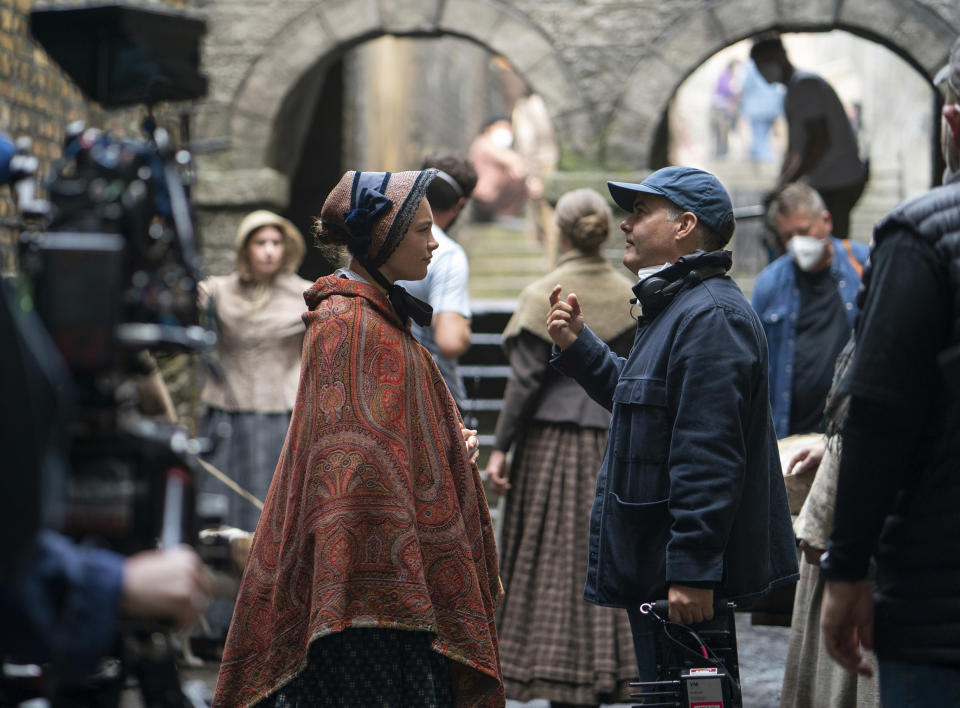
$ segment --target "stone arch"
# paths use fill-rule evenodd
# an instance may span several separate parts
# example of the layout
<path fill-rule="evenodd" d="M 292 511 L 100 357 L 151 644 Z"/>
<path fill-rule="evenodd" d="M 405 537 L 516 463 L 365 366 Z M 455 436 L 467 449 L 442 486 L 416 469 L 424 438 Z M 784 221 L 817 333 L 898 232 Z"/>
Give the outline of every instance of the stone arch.
<path fill-rule="evenodd" d="M 576 119 L 591 110 L 575 99 L 580 95 L 563 61 L 557 54 L 547 35 L 526 17 L 511 7 L 488 0 L 407 0 L 389 3 L 358 3 L 351 0 L 318 3 L 291 21 L 279 34 L 283 40 L 267 42 L 269 49 L 253 63 L 230 103 L 228 132 L 231 137 L 231 169 L 245 171 L 273 167 L 272 141 L 285 98 L 295 90 L 299 81 L 325 62 L 332 61 L 357 44 L 384 35 L 431 36 L 454 35 L 474 42 L 508 59 L 517 71 L 543 98 L 555 120 Z"/>
<path fill-rule="evenodd" d="M 720 50 L 745 38 L 770 30 L 789 32 L 844 30 L 881 44 L 899 55 L 930 80 L 947 59 L 949 47 L 957 35 L 957 29 L 930 8 L 900 0 L 725 0 L 707 6 L 689 17 L 637 64 L 630 77 L 607 126 L 601 159 L 605 167 L 630 170 L 650 167 L 658 142 L 665 136 L 662 123 L 671 99 L 684 80 L 708 58 Z"/>

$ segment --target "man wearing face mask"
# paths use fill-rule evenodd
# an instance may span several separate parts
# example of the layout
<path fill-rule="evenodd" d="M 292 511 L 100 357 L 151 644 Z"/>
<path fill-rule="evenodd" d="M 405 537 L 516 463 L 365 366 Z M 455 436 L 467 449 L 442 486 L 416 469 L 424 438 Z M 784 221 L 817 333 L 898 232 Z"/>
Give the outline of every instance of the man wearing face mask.
<path fill-rule="evenodd" d="M 787 253 L 773 262 L 758 275 L 752 295 L 752 304 L 762 322 L 770 352 L 770 399 L 777 437 L 824 431 L 823 408 L 832 378 L 836 357 L 850 336 L 856 311 L 855 300 L 860 281 L 859 275 L 868 255 L 868 246 L 831 236 L 832 218 L 819 194 L 807 185 L 794 183 L 782 190 L 770 205 L 768 217 Z"/>
<path fill-rule="evenodd" d="M 788 146 L 779 177 L 771 193 L 775 195 L 788 184 L 802 179 L 820 193 L 833 219 L 833 235 L 844 240 L 849 237 L 849 213 L 862 195 L 868 176 L 866 166 L 860 161 L 856 138 L 845 110 L 834 89 L 820 76 L 794 67 L 787 56 L 779 36 L 759 38 L 751 48 L 751 57 L 767 83 L 780 83 L 786 86 L 784 109 L 788 126 Z"/>

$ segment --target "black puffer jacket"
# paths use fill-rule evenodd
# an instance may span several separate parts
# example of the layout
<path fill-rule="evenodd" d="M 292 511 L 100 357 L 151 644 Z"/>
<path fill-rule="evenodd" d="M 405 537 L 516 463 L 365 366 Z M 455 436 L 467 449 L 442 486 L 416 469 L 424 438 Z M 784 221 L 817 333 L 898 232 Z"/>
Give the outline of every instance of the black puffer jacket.
<path fill-rule="evenodd" d="M 877 225 L 871 265 L 865 275 L 857 333 L 857 351 L 849 375 L 850 409 L 842 437 L 842 453 L 834 532 L 821 568 L 826 579 L 852 580 L 864 577 L 871 553 L 876 559 L 876 641 L 881 660 L 960 666 L 960 398 L 946 383 L 937 359 L 957 343 L 960 320 L 960 179 L 900 206 Z"/>

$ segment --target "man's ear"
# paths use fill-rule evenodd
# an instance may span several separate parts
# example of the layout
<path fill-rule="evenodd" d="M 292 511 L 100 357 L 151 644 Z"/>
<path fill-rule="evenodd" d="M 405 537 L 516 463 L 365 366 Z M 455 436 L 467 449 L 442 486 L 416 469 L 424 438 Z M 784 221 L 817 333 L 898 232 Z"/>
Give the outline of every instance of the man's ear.
<path fill-rule="evenodd" d="M 676 221 L 678 229 L 675 238 L 679 241 L 686 239 L 694 232 L 698 223 L 698 218 L 694 213 L 687 211 L 682 213 Z"/>
<path fill-rule="evenodd" d="M 832 230 L 833 226 L 832 217 L 828 210 L 823 210 L 822 215 L 822 219 L 825 225 L 828 235 L 832 235 Z"/>

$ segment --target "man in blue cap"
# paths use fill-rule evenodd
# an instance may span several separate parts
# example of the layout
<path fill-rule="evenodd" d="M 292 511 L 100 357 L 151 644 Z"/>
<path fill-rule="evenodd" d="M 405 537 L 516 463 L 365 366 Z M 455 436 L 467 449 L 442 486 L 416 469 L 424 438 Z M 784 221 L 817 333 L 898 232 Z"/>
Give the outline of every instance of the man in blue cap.
<path fill-rule="evenodd" d="M 555 344 L 553 365 L 579 382 L 595 400 L 612 410 L 611 426 L 590 520 L 589 559 L 584 598 L 593 603 L 626 608 L 630 616 L 641 680 L 656 678 L 650 621 L 639 610 L 640 603 L 668 598 L 670 620 L 690 624 L 712 620 L 716 599 L 748 601 L 797 578 L 796 551 L 768 399 L 768 351 L 760 321 L 736 284 L 726 274 L 732 263 L 731 252 L 723 250 L 736 227 L 729 195 L 714 175 L 688 167 L 669 167 L 653 173 L 641 184 L 608 182 L 613 200 L 630 215 L 619 225 L 625 236 L 624 265 L 639 276 L 634 291 L 641 309 L 635 341 L 628 358 L 619 358 L 585 326 L 576 293 L 561 299 L 562 283 L 554 289 L 546 325 Z"/>

